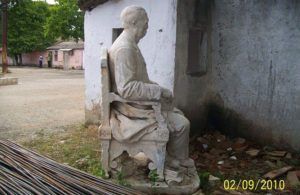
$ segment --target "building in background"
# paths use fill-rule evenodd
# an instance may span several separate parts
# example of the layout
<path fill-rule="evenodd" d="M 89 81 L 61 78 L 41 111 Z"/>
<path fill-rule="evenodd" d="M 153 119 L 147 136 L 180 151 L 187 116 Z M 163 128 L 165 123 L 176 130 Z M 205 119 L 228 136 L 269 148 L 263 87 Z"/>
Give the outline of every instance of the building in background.
<path fill-rule="evenodd" d="M 73 41 L 62 41 L 52 46 L 47 48 L 47 50 L 43 51 L 36 51 L 28 53 L 23 53 L 22 56 L 22 65 L 25 66 L 34 66 L 38 67 L 39 65 L 39 59 L 41 55 L 43 58 L 43 67 L 49 67 L 65 69 L 65 70 L 72 69 L 83 69 L 83 62 L 84 42 L 82 41 L 77 42 Z M 14 59 L 10 57 L 8 57 L 8 64 L 11 65 L 15 65 Z M 1 47 L 0 50 L 0 54 L 1 56 L 2 49 Z M 2 63 L 2 59 L 0 57 L 0 63 Z"/>
<path fill-rule="evenodd" d="M 74 42 L 76 41 L 64 41 L 47 48 L 48 54 L 47 58 L 51 65 L 51 67 L 58 68 L 62 68 L 66 70 L 71 69 L 83 69 L 83 60 L 84 42 L 82 41 Z"/>

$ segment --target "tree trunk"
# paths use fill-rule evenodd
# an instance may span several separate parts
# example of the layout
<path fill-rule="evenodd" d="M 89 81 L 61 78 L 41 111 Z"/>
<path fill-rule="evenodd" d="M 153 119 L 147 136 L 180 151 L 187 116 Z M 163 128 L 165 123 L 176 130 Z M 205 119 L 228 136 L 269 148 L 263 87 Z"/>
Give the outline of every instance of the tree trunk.
<path fill-rule="evenodd" d="M 2 17 L 2 73 L 5 74 L 8 72 L 8 67 L 7 50 L 7 14 L 8 16 L 7 12 L 8 0 L 3 0 L 1 1 Z"/>
<path fill-rule="evenodd" d="M 20 65 L 23 65 L 22 60 L 22 54 L 19 54 L 19 59 Z"/>
<path fill-rule="evenodd" d="M 14 62 L 15 60 L 15 65 L 18 66 L 19 64 L 18 55 L 14 55 L 14 60 L 15 58 Z"/>

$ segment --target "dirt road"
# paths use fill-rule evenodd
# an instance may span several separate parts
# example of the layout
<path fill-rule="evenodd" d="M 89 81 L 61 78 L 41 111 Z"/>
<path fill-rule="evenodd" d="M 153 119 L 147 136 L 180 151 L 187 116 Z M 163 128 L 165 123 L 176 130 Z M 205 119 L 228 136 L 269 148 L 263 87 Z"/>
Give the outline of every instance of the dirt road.
<path fill-rule="evenodd" d="M 24 68 L 9 68 L 13 72 L 7 76 L 19 78 L 19 85 L 0 86 L 0 138 L 7 138 L 14 141 L 20 142 L 33 137 L 42 130 L 44 133 L 48 132 L 63 131 L 66 126 L 77 124 L 82 124 L 84 121 L 84 72 L 81 70 L 71 70 L 67 71 L 54 69 Z"/>

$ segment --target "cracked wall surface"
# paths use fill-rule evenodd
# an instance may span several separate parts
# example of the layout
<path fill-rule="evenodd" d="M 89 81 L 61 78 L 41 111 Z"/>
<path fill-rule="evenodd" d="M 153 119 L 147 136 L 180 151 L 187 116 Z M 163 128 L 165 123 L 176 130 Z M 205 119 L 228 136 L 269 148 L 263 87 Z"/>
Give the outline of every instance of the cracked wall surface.
<path fill-rule="evenodd" d="M 212 32 L 211 36 L 212 46 L 212 66 L 211 79 L 214 93 L 220 97 L 221 107 L 231 110 L 244 121 L 248 121 L 248 126 L 237 126 L 236 132 L 261 142 L 273 143 L 282 147 L 289 147 L 300 151 L 300 141 L 299 143 L 300 132 L 300 58 L 298 57 L 300 52 L 300 2 L 293 0 L 280 1 L 270 0 L 262 1 L 256 0 L 250 1 L 220 0 L 216 0 L 212 6 Z M 238 120 L 233 120 L 232 123 L 238 123 Z"/>

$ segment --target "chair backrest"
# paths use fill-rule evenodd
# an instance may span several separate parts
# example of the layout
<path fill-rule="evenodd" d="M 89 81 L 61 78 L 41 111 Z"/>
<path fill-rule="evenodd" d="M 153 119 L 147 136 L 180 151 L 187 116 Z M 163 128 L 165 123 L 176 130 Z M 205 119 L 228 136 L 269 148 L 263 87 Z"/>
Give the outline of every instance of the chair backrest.
<path fill-rule="evenodd" d="M 110 76 L 108 62 L 108 53 L 106 48 L 102 48 L 101 51 L 101 100 L 100 106 L 101 112 L 101 118 L 100 137 L 103 138 L 110 139 L 111 137 L 111 131 L 109 123 L 110 117 Z"/>

